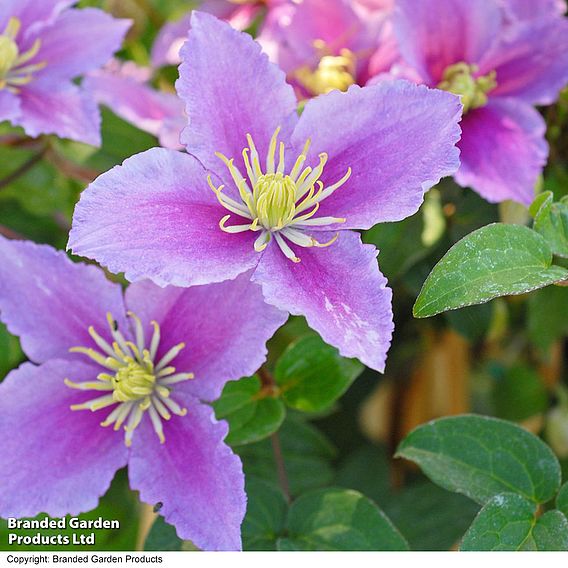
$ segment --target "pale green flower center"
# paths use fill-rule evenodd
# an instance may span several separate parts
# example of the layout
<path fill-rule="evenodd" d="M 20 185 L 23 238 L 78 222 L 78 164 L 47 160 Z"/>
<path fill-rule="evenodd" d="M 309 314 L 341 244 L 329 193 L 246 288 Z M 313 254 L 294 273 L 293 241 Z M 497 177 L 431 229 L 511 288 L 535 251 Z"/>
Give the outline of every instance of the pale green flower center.
<path fill-rule="evenodd" d="M 319 163 L 315 168 L 303 167 L 310 145 L 310 139 L 306 143 L 302 152 L 289 172 L 285 173 L 286 166 L 284 144 L 278 142 L 279 126 L 271 138 L 264 170 L 262 169 L 258 152 L 251 136 L 247 134 L 248 146 L 242 153 L 248 179 L 234 166 L 234 159 L 229 159 L 221 153 L 215 153 L 228 168 L 241 200 L 236 200 L 223 193 L 224 185 L 216 187 L 209 175 L 208 182 L 222 206 L 239 217 L 246 223 L 229 226 L 225 225 L 232 215 L 225 215 L 220 221 L 219 225 L 222 230 L 229 233 L 238 233 L 249 231 L 260 233 L 254 244 L 256 252 L 262 252 L 273 238 L 287 258 L 295 262 L 301 262 L 286 241 L 289 241 L 300 247 L 323 247 L 331 245 L 337 238 L 337 234 L 329 242 L 321 243 L 305 232 L 313 227 L 321 227 L 345 222 L 345 218 L 331 217 L 313 218 L 320 206 L 320 202 L 329 197 L 348 180 L 351 174 L 351 168 L 338 182 L 326 187 L 320 179 L 329 156 L 325 152 L 319 155 Z"/>
<path fill-rule="evenodd" d="M 126 445 L 131 446 L 133 433 L 147 411 L 160 442 L 165 443 L 162 420 L 169 420 L 172 414 L 183 416 L 188 412 L 179 406 L 170 396 L 174 384 L 194 378 L 192 373 L 176 373 L 175 367 L 169 365 L 185 346 L 182 342 L 175 346 L 155 362 L 161 336 L 160 327 L 156 322 L 152 322 L 154 332 L 147 348 L 143 327 L 139 318 L 133 312 L 127 313 L 134 323 L 135 342 L 127 341 L 110 313 L 106 315 L 113 341 L 111 345 L 100 336 L 91 325 L 89 333 L 100 350 L 83 347 L 74 347 L 70 351 L 84 354 L 106 370 L 98 375 L 96 381 L 75 383 L 65 378 L 65 384 L 72 388 L 89 391 L 108 391 L 105 395 L 92 399 L 84 403 L 71 406 L 71 410 L 87 410 L 96 411 L 114 405 L 115 407 L 101 424 L 103 426 L 114 424 L 114 429 L 118 431 L 124 423 Z"/>
<path fill-rule="evenodd" d="M 348 49 L 341 49 L 338 55 L 333 55 L 326 43 L 322 40 L 315 40 L 314 45 L 319 58 L 318 64 L 315 69 L 308 66 L 304 66 L 293 72 L 296 79 L 311 95 L 315 96 L 328 93 L 334 90 L 345 91 L 356 82 L 355 78 L 356 72 L 356 57 L 354 53 Z"/>
<path fill-rule="evenodd" d="M 464 108 L 464 114 L 471 110 L 485 106 L 488 102 L 488 93 L 497 88 L 496 71 L 492 71 L 486 75 L 480 76 L 475 75 L 478 71 L 477 65 L 470 65 L 464 62 L 460 62 L 446 68 L 444 72 L 442 81 L 438 84 L 438 88 L 461 96 L 461 101 Z"/>
<path fill-rule="evenodd" d="M 37 39 L 29 50 L 20 53 L 16 39 L 21 27 L 21 23 L 19 19 L 11 17 L 5 29 L 0 36 L 0 90 L 4 88 L 13 93 L 18 93 L 20 87 L 29 83 L 33 77 L 33 73 L 45 67 L 46 63 L 43 62 L 32 64 L 27 63 L 37 55 L 41 45 L 41 41 Z"/>

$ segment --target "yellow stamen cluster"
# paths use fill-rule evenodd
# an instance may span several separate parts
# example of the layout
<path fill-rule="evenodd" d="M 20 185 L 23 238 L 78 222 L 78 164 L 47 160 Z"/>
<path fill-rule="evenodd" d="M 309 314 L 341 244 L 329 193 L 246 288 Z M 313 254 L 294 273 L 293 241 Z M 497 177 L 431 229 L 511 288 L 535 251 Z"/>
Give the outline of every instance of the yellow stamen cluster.
<path fill-rule="evenodd" d="M 474 76 L 479 70 L 476 65 L 470 65 L 464 62 L 460 62 L 446 68 L 444 72 L 442 81 L 438 84 L 438 88 L 461 96 L 461 101 L 464 108 L 464 114 L 470 110 L 482 107 L 486 105 L 488 101 L 488 93 L 497 87 L 496 72 L 492 71 L 484 76 Z"/>
<path fill-rule="evenodd" d="M 322 201 L 330 196 L 349 179 L 351 172 L 350 167 L 343 178 L 327 188 L 320 179 L 329 156 L 325 153 L 319 154 L 319 164 L 314 168 L 309 167 L 303 168 L 310 145 L 310 139 L 306 143 L 302 152 L 289 173 L 285 173 L 285 159 L 284 142 L 278 142 L 280 127 L 278 127 L 271 138 L 264 170 L 261 166 L 259 155 L 252 137 L 247 133 L 248 147 L 243 150 L 242 154 L 247 173 L 248 181 L 234 164 L 234 159 L 230 159 L 220 153 L 215 153 L 227 166 L 241 198 L 240 202 L 223 193 L 224 185 L 216 187 L 209 175 L 208 182 L 222 206 L 247 222 L 230 226 L 225 225 L 232 215 L 227 215 L 221 219 L 219 225 L 222 230 L 229 233 L 252 231 L 260 233 L 254 244 L 256 252 L 263 251 L 273 238 L 287 258 L 295 262 L 301 262 L 286 241 L 302 247 L 327 247 L 337 240 L 337 233 L 329 242 L 321 243 L 304 232 L 313 227 L 321 227 L 345 222 L 345 218 L 329 217 L 314 218 Z"/>
<path fill-rule="evenodd" d="M 70 351 L 86 355 L 105 370 L 98 375 L 96 381 L 76 383 L 65 378 L 65 385 L 80 390 L 108 391 L 109 393 L 83 403 L 71 406 L 71 410 L 87 410 L 96 411 L 114 405 L 115 407 L 101 424 L 105 427 L 114 424 L 115 432 L 124 424 L 126 445 L 131 446 L 134 431 L 147 411 L 154 429 L 161 442 L 165 442 L 162 420 L 169 420 L 172 414 L 183 416 L 188 412 L 179 406 L 170 396 L 174 384 L 194 378 L 192 373 L 176 373 L 176 368 L 169 365 L 185 346 L 182 342 L 172 348 L 155 363 L 161 335 L 160 328 L 156 322 L 152 322 L 154 330 L 148 349 L 146 348 L 144 330 L 140 319 L 130 311 L 129 316 L 134 323 L 135 342 L 128 341 L 119 329 L 111 313 L 106 315 L 113 341 L 111 345 L 97 333 L 93 327 L 89 327 L 89 333 L 100 350 L 83 347 L 74 347 Z"/>
<path fill-rule="evenodd" d="M 345 91 L 356 82 L 355 78 L 356 74 L 356 58 L 353 52 L 345 48 L 340 50 L 339 55 L 326 54 L 327 48 L 321 40 L 317 40 L 314 44 L 316 48 L 320 53 L 318 65 L 315 69 L 308 66 L 304 66 L 296 70 L 294 75 L 297 80 L 311 95 L 316 96 L 330 92 L 334 90 Z"/>
<path fill-rule="evenodd" d="M 21 24 L 19 19 L 11 17 L 5 29 L 0 36 L 0 90 L 5 88 L 12 93 L 18 93 L 20 87 L 29 83 L 33 77 L 33 73 L 45 67 L 46 63 L 42 62 L 33 64 L 28 64 L 38 53 L 42 42 L 38 39 L 33 43 L 32 47 L 23 53 L 20 53 L 16 39 L 20 30 Z"/>

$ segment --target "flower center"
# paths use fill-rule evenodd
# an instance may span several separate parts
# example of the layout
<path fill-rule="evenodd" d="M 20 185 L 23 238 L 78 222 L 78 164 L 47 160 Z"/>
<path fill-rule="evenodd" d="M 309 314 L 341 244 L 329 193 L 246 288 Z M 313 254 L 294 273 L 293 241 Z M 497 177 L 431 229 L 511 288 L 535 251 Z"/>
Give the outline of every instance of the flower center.
<path fill-rule="evenodd" d="M 319 54 L 319 61 L 317 66 L 314 70 L 308 66 L 300 67 L 294 74 L 299 83 L 313 96 L 324 94 L 334 90 L 345 91 L 355 83 L 356 67 L 356 58 L 354 53 L 348 49 L 344 48 L 340 50 L 339 55 L 332 55 L 329 50 L 326 44 L 323 40 L 315 40 L 314 46 Z"/>
<path fill-rule="evenodd" d="M 482 107 L 486 105 L 488 101 L 488 93 L 497 87 L 496 72 L 492 71 L 484 76 L 475 76 L 479 68 L 475 65 L 469 65 L 463 61 L 445 68 L 442 81 L 438 84 L 438 88 L 461 96 L 461 101 L 464 107 L 464 114 L 470 110 Z"/>
<path fill-rule="evenodd" d="M 89 333 L 101 351 L 84 347 L 73 347 L 70 351 L 84 354 L 106 370 L 98 375 L 96 381 L 78 383 L 65 379 L 65 385 L 80 390 L 109 391 L 104 395 L 90 400 L 84 403 L 70 406 L 72 410 L 87 410 L 96 411 L 114 405 L 116 406 L 101 424 L 106 427 L 113 424 L 116 432 L 125 423 L 125 445 L 130 446 L 134 432 L 147 411 L 155 431 L 161 442 L 165 442 L 162 420 L 169 420 L 172 414 L 183 416 L 187 413 L 186 409 L 180 407 L 170 396 L 174 384 L 194 378 L 192 373 L 176 373 L 175 367 L 169 365 L 185 346 L 182 342 L 169 350 L 159 361 L 155 362 L 160 340 L 160 326 L 153 320 L 154 332 L 147 349 L 142 323 L 134 313 L 127 312 L 134 323 L 135 342 L 126 340 L 111 314 L 107 314 L 107 319 L 113 340 L 111 345 L 100 336 L 91 325 Z"/>
<path fill-rule="evenodd" d="M 238 233 L 248 231 L 261 232 L 253 245 L 257 252 L 263 251 L 273 238 L 285 256 L 294 262 L 301 262 L 286 241 L 289 241 L 301 247 L 323 247 L 331 245 L 337 238 L 337 233 L 329 242 L 321 243 L 304 232 L 312 227 L 321 227 L 345 222 L 345 218 L 329 217 L 314 218 L 320 203 L 331 195 L 348 180 L 351 174 L 351 169 L 337 182 L 326 188 L 320 179 L 329 156 L 325 152 L 319 155 L 320 162 L 315 168 L 307 167 L 302 170 L 310 145 L 310 139 L 306 142 L 302 152 L 288 174 L 283 173 L 286 168 L 284 142 L 278 142 L 279 126 L 271 138 L 264 171 L 261 166 L 258 152 L 251 136 L 247 134 L 248 146 L 242 153 L 246 169 L 248 181 L 234 165 L 234 159 L 229 159 L 221 153 L 215 153 L 228 168 L 240 196 L 240 202 L 223 193 L 224 184 L 216 188 L 209 175 L 208 182 L 222 206 L 246 222 L 231 226 L 225 226 L 231 215 L 224 216 L 220 221 L 219 225 L 222 230 L 229 233 Z M 278 146 L 278 165 L 275 161 Z"/>
<path fill-rule="evenodd" d="M 37 55 L 41 45 L 41 41 L 37 39 L 29 50 L 20 54 L 19 48 L 15 40 L 21 27 L 21 23 L 19 19 L 11 17 L 4 31 L 0 36 L 0 90 L 4 88 L 13 93 L 18 93 L 21 86 L 29 83 L 32 79 L 32 74 L 46 66 L 46 62 L 25 65 Z"/>

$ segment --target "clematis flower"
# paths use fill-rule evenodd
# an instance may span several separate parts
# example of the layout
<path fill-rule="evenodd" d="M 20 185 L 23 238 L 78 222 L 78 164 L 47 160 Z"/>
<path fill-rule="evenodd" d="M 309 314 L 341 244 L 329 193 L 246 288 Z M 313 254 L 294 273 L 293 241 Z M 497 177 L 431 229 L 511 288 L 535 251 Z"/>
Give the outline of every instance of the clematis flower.
<path fill-rule="evenodd" d="M 235 29 L 244 30 L 253 24 L 254 20 L 265 12 L 263 26 L 270 27 L 284 15 L 292 7 L 296 0 L 204 0 L 199 7 L 200 11 L 208 13 L 226 21 Z M 166 65 L 178 65 L 181 61 L 179 52 L 185 41 L 191 24 L 192 13 L 190 9 L 183 17 L 176 21 L 167 23 L 161 29 L 152 48 L 151 59 L 153 67 L 160 67 Z"/>
<path fill-rule="evenodd" d="M 246 275 L 220 284 L 185 289 L 157 287 L 147 282 L 129 286 L 124 296 L 119 285 L 109 282 L 98 267 L 72 263 L 63 252 L 35 243 L 10 241 L 0 237 L 0 315 L 11 333 L 20 336 L 22 346 L 31 361 L 12 371 L 0 385 L 0 435 L 2 439 L 0 517 L 30 517 L 43 512 L 55 517 L 75 515 L 95 508 L 118 469 L 128 465 L 130 484 L 148 504 L 162 503 L 161 513 L 177 530 L 178 535 L 204 549 L 240 549 L 240 525 L 246 508 L 241 461 L 223 441 L 227 433 L 227 423 L 216 421 L 211 407 L 200 401 L 218 398 L 225 382 L 254 372 L 266 357 L 265 343 L 286 316 L 263 302 L 262 294 Z"/>
<path fill-rule="evenodd" d="M 296 5 L 283 17 L 273 21 L 272 25 L 264 27 L 258 40 L 269 55 L 286 73 L 288 81 L 297 88 L 299 99 L 323 94 L 335 89 L 344 91 L 354 84 L 364 85 L 369 77 L 369 65 L 373 57 L 373 73 L 388 71 L 396 57 L 396 50 L 388 17 L 390 10 L 370 4 L 359 4 L 346 0 L 306 0 Z"/>
<path fill-rule="evenodd" d="M 98 103 L 107 106 L 117 115 L 141 129 L 157 137 L 161 146 L 174 149 L 182 149 L 179 139 L 181 132 L 186 123 L 182 101 L 173 93 L 162 92 L 151 87 L 149 83 L 152 73 L 152 69 L 139 67 L 131 62 L 122 63 L 114 59 L 102 69 L 94 71 L 87 76 L 84 82 L 85 87 L 91 92 Z"/>
<path fill-rule="evenodd" d="M 100 115 L 95 102 L 89 92 L 73 83 L 74 79 L 105 64 L 120 47 L 131 21 L 115 19 L 99 9 L 70 9 L 76 0 L 2 0 L 0 7 L 0 121 L 9 120 L 13 125 L 22 126 L 28 135 L 53 134 L 95 145 L 100 145 Z"/>
<path fill-rule="evenodd" d="M 159 285 L 187 286 L 229 280 L 250 270 L 253 282 L 261 286 L 266 302 L 286 312 L 305 316 L 309 324 L 346 357 L 356 357 L 372 368 L 383 370 L 392 332 L 391 292 L 377 266 L 375 247 L 361 244 L 360 236 L 351 229 L 368 228 L 379 222 L 400 220 L 418 210 L 426 190 L 458 167 L 457 143 L 461 105 L 454 95 L 402 82 L 338 91 L 310 100 L 298 119 L 295 92 L 253 39 L 208 14 L 194 13 L 189 38 L 183 49 L 177 90 L 186 103 L 189 125 L 181 135 L 189 155 L 156 148 L 133 157 L 96 179 L 82 195 L 76 209 L 68 246 L 79 255 L 95 258 L 114 272 L 123 271 L 130 281 L 149 278 Z"/>
<path fill-rule="evenodd" d="M 536 182 L 547 160 L 548 148 L 544 138 L 545 122 L 532 105 L 546 105 L 554 102 L 560 90 L 568 81 L 568 22 L 563 18 L 539 18 L 511 23 L 504 21 L 501 2 L 497 0 L 474 2 L 467 0 L 425 0 L 418 3 L 411 0 L 398 0 L 395 26 L 406 76 L 413 76 L 416 81 L 460 95 L 464 105 L 463 134 L 459 144 L 462 164 L 454 179 L 461 185 L 472 188 L 491 203 L 510 199 L 529 205 L 533 199 Z"/>

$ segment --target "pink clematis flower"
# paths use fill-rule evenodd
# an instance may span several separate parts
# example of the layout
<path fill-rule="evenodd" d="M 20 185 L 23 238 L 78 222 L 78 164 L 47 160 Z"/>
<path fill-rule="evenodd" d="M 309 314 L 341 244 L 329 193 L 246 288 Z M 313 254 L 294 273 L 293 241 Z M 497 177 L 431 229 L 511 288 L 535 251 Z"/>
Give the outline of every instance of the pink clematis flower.
<path fill-rule="evenodd" d="M 177 530 L 178 535 L 204 549 L 225 550 L 240 549 L 240 526 L 246 508 L 241 461 L 224 442 L 228 424 L 216 421 L 211 407 L 201 401 L 217 399 L 226 381 L 253 373 L 266 357 L 265 343 L 287 316 L 264 303 L 260 290 L 246 275 L 220 284 L 183 289 L 170 287 L 161 289 L 148 282 L 131 285 L 123 296 L 120 285 L 109 282 L 98 267 L 72 263 L 63 252 L 35 243 L 10 241 L 0 237 L 0 314 L 10 332 L 20 337 L 23 349 L 31 360 L 10 373 L 0 385 L 0 436 L 2 440 L 0 516 L 20 518 L 46 513 L 55 517 L 78 514 L 95 508 L 118 469 L 128 465 L 130 484 L 148 504 L 162 503 L 161 513 Z"/>
<path fill-rule="evenodd" d="M 228 22 L 235 29 L 244 30 L 250 26 L 256 18 L 261 16 L 265 12 L 263 25 L 270 27 L 283 16 L 298 0 L 205 0 L 199 5 L 199 10 L 213 15 Z M 192 11 L 188 11 L 182 18 L 177 21 L 165 24 L 160 31 L 152 48 L 151 59 L 153 67 L 160 67 L 166 65 L 177 65 L 181 62 L 180 50 L 184 43 L 191 25 Z"/>
<path fill-rule="evenodd" d="M 68 9 L 77 2 L 73 0 L 2 0 L 0 7 L 0 121 L 9 120 L 13 125 L 22 126 L 28 135 L 54 134 L 94 145 L 100 145 L 100 115 L 96 104 L 89 92 L 73 83 L 74 79 L 105 64 L 119 48 L 131 23 L 126 20 L 118 20 L 98 9 Z"/>
<path fill-rule="evenodd" d="M 107 106 L 117 115 L 141 129 L 157 137 L 161 146 L 174 149 L 181 149 L 180 134 L 186 123 L 183 103 L 176 94 L 159 91 L 151 87 L 149 83 L 152 73 L 151 69 L 138 67 L 132 62 L 123 63 L 114 60 L 104 68 L 93 72 L 85 78 L 84 85 L 91 92 L 98 103 Z"/>
<path fill-rule="evenodd" d="M 295 5 L 279 18 L 273 18 L 270 24 L 264 26 L 258 40 L 269 55 L 286 73 L 288 81 L 296 87 L 299 98 L 307 98 L 323 94 L 335 89 L 345 91 L 353 84 L 365 85 L 370 75 L 389 70 L 397 55 L 395 42 L 389 17 L 391 10 L 381 2 L 380 6 L 371 2 L 358 3 L 347 0 L 304 0 Z"/>
<path fill-rule="evenodd" d="M 505 20 L 500 0 L 473 2 L 469 0 L 421 0 L 398 0 L 395 29 L 404 66 L 403 73 L 421 83 L 459 94 L 464 105 L 463 134 L 460 143 L 462 165 L 454 178 L 460 185 L 472 188 L 491 203 L 511 199 L 527 205 L 534 199 L 534 188 L 547 159 L 548 147 L 544 138 L 546 123 L 532 105 L 548 105 L 555 101 L 561 88 L 568 82 L 568 21 L 559 17 L 542 17 L 511 23 Z"/>
<path fill-rule="evenodd" d="M 288 313 L 305 315 L 309 324 L 346 357 L 356 357 L 374 369 L 383 370 L 393 328 L 390 290 L 376 263 L 377 249 L 363 243 L 354 229 L 368 228 L 379 222 L 400 220 L 417 211 L 427 190 L 459 166 L 457 144 L 461 106 L 456 96 L 403 81 L 362 88 L 353 85 L 346 93 L 335 91 L 309 101 L 298 119 L 295 92 L 253 39 L 208 14 L 194 13 L 188 40 L 183 50 L 177 90 L 186 104 L 189 125 L 181 135 L 189 155 L 157 148 L 133 157 L 95 180 L 82 195 L 76 209 L 68 246 L 79 255 L 94 258 L 115 272 L 124 271 L 130 281 L 149 278 L 159 285 L 185 286 L 230 280 L 250 270 L 253 282 L 261 287 L 266 302 Z"/>

